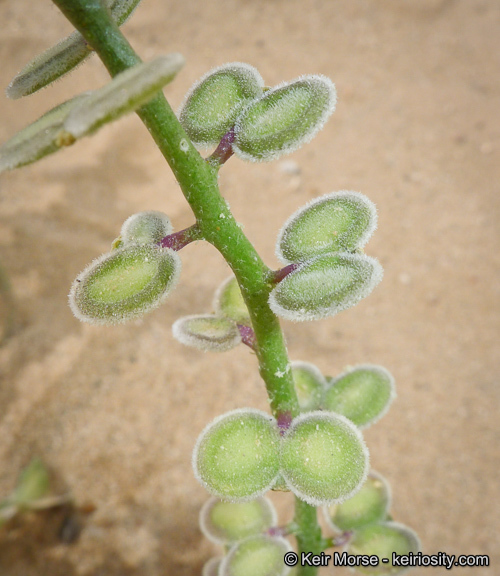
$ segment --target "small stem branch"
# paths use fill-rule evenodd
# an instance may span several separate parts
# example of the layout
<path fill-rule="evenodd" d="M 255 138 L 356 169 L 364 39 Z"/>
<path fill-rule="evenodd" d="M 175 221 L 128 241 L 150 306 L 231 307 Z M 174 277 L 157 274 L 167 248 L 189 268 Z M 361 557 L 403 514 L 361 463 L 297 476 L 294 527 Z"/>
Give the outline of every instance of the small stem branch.
<path fill-rule="evenodd" d="M 235 137 L 234 127 L 232 127 L 223 137 L 215 151 L 207 158 L 207 162 L 213 166 L 217 168 L 226 162 L 233 154 L 232 144 L 234 143 Z"/>
<path fill-rule="evenodd" d="M 198 226 L 196 224 L 185 229 L 169 235 L 163 238 L 159 243 L 160 246 L 164 248 L 170 248 L 175 251 L 179 251 L 180 250 L 192 242 L 203 238 Z"/>
<path fill-rule="evenodd" d="M 292 272 L 300 267 L 301 263 L 292 263 L 282 268 L 275 271 L 271 271 L 268 275 L 268 281 L 272 284 L 277 284 L 283 280 L 287 276 Z"/>
<path fill-rule="evenodd" d="M 242 340 L 242 342 L 250 348 L 255 351 L 256 343 L 255 333 L 251 327 L 237 323 L 237 327 L 240 333 Z"/>
<path fill-rule="evenodd" d="M 354 533 L 353 531 L 344 531 L 343 533 L 335 537 L 327 538 L 324 541 L 324 548 L 339 547 L 343 546 L 349 542 Z"/>

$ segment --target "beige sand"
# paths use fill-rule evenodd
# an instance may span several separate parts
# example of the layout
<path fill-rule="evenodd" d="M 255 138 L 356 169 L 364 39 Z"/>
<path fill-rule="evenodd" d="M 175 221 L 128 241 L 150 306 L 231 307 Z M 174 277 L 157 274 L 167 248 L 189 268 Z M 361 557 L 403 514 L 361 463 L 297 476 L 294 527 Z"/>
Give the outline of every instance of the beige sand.
<path fill-rule="evenodd" d="M 419 532 L 425 553 L 490 554 L 492 567 L 455 570 L 467 576 L 499 573 L 499 443 L 498 312 L 499 104 L 500 5 L 495 0 L 189 0 L 145 0 L 124 30 L 143 58 L 177 50 L 186 56 L 187 65 L 165 94 L 176 108 L 190 84 L 210 68 L 232 60 L 257 65 L 269 86 L 308 73 L 323 73 L 335 81 L 340 99 L 336 113 L 314 141 L 285 160 L 297 164 L 295 174 L 283 163 L 250 165 L 233 158 L 221 172 L 221 187 L 238 220 L 270 266 L 277 266 L 273 245 L 279 228 L 290 213 L 316 195 L 350 188 L 367 194 L 379 207 L 379 228 L 365 250 L 384 264 L 385 280 L 366 301 L 334 318 L 314 323 L 284 325 L 291 357 L 315 362 L 326 374 L 337 374 L 347 365 L 369 362 L 385 365 L 397 379 L 398 398 L 388 416 L 365 433 L 373 465 L 393 486 L 393 516 Z M 197 529 L 198 510 L 208 496 L 192 477 L 191 449 L 203 425 L 218 414 L 243 405 L 266 409 L 267 401 L 254 356 L 244 347 L 218 356 L 181 347 L 172 337 L 170 327 L 177 317 L 210 310 L 213 291 L 229 272 L 217 251 L 202 243 L 184 249 L 181 284 L 164 306 L 136 325 L 108 328 L 87 327 L 74 320 L 66 301 L 70 284 L 86 264 L 108 248 L 126 217 L 137 211 L 156 208 L 169 214 L 177 231 L 193 222 L 190 211 L 165 163 L 138 118 L 131 117 L 32 167 L 2 175 L 0 182 L 0 261 L 10 277 L 16 312 L 14 332 L 0 349 L 0 496 L 12 490 L 19 470 L 36 454 L 51 467 L 56 491 L 70 490 L 78 503 L 96 506 L 86 517 L 80 538 L 70 546 L 58 540 L 61 512 L 28 518 L 0 531 L 0 575 L 5 576 L 195 576 L 215 550 Z M 0 3 L 1 83 L 5 86 L 26 61 L 71 30 L 50 1 L 6 0 Z M 0 141 L 4 141 L 50 107 L 79 92 L 106 83 L 107 75 L 96 57 L 69 77 L 39 94 L 17 102 L 1 100 Z M 277 495 L 283 522 L 290 518 L 290 495 Z M 414 576 L 449 574 L 443 568 L 414 570 Z M 2 301 L 2 319 L 11 307 Z"/>

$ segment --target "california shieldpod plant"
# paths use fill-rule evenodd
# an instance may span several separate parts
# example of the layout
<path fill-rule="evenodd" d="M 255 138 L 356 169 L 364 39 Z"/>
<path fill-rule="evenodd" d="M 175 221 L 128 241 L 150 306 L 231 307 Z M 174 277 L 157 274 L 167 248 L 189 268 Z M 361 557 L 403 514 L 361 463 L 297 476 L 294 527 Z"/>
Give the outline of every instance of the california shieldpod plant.
<path fill-rule="evenodd" d="M 415 553 L 420 547 L 415 533 L 388 517 L 389 493 L 388 483 L 369 469 L 369 454 L 361 430 L 383 417 L 395 395 L 394 379 L 384 367 L 364 363 L 348 369 L 331 366 L 341 374 L 334 378 L 306 360 L 289 359 L 280 320 L 314 321 L 344 312 L 369 295 L 382 279 L 382 268 L 377 259 L 363 252 L 378 223 L 375 205 L 362 193 L 346 190 L 330 192 L 297 209 L 284 224 L 276 242 L 276 255 L 284 266 L 275 271 L 266 265 L 235 219 L 219 188 L 219 172 L 234 154 L 237 161 L 268 162 L 289 154 L 311 141 L 335 110 L 337 95 L 333 81 L 321 74 L 307 74 L 269 87 L 255 66 L 241 62 L 217 63 L 188 90 L 176 116 L 161 89 L 175 78 L 185 62 L 176 52 L 143 63 L 119 28 L 140 2 L 136 0 L 52 0 L 77 30 L 63 41 L 31 61 L 8 86 L 8 97 L 17 98 L 31 94 L 61 77 L 94 52 L 113 77 L 106 86 L 58 104 L 0 148 L 0 171 L 15 169 L 62 150 L 126 114 L 136 112 L 165 157 L 194 216 L 191 225 L 179 231 L 164 212 L 146 210 L 130 216 L 110 240 L 110 251 L 97 257 L 81 272 L 76 270 L 68 301 L 77 319 L 91 324 L 112 325 L 135 321 L 167 302 L 180 277 L 182 248 L 195 241 L 207 241 L 219 251 L 232 273 L 215 291 L 211 310 L 194 310 L 174 323 L 173 334 L 182 344 L 206 351 L 225 352 L 244 343 L 254 355 L 269 401 L 269 412 L 241 406 L 206 423 L 194 423 L 200 433 L 192 455 L 194 474 L 211 496 L 201 515 L 202 530 L 221 550 L 204 566 L 203 575 L 238 576 L 316 575 L 318 566 L 296 564 L 301 553 L 319 555 L 331 547 L 346 545 L 353 554 Z M 293 522 L 281 524 L 266 492 L 284 490 L 295 507 Z M 331 534 L 323 533 L 317 518 L 317 507 L 323 507 Z M 364 574 L 397 574 L 397 565 L 385 570 L 362 566 Z M 205 158 L 196 147 L 212 147 Z"/>

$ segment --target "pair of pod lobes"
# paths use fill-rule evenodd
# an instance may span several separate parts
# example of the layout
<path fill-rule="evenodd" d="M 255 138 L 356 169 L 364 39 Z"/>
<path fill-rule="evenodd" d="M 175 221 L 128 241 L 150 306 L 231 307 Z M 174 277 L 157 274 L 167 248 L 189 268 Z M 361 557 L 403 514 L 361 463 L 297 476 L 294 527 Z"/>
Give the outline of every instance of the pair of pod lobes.
<path fill-rule="evenodd" d="M 279 534 L 283 531 L 277 527 L 277 514 L 271 501 L 265 497 L 259 497 L 251 501 L 240 503 L 223 502 L 212 496 L 203 506 L 200 513 L 200 527 L 205 536 L 214 543 L 224 547 L 226 554 L 209 560 L 203 568 L 202 576 L 283 576 L 293 571 L 284 561 L 285 555 L 292 550 L 289 541 Z M 344 550 L 352 556 L 375 556 L 388 561 L 379 563 L 378 567 L 358 567 L 359 572 L 374 575 L 396 575 L 402 570 L 392 564 L 392 552 L 401 555 L 418 552 L 420 545 L 418 538 L 412 530 L 401 524 L 388 520 L 391 497 L 388 482 L 379 474 L 371 470 L 365 482 L 355 496 L 341 503 L 323 507 L 326 523 L 346 542 Z"/>
<path fill-rule="evenodd" d="M 277 243 L 277 255 L 287 265 L 292 265 L 291 271 L 276 284 L 269 297 L 269 305 L 278 316 L 292 320 L 311 320 L 333 315 L 352 306 L 369 294 L 381 278 L 382 271 L 377 261 L 358 252 L 371 236 L 376 224 L 376 211 L 372 203 L 363 195 L 352 192 L 339 192 L 321 197 L 296 212 L 284 226 Z M 161 240 L 173 232 L 170 221 L 163 213 L 150 211 L 133 215 L 123 225 L 121 235 L 114 245 L 117 249 L 97 259 L 81 273 L 73 285 L 69 301 L 76 316 L 83 321 L 100 324 L 117 324 L 139 317 L 159 306 L 175 286 L 180 274 L 180 258 L 175 250 L 160 247 Z M 186 333 L 185 343 L 205 349 L 224 350 L 238 344 L 240 340 L 233 324 L 215 319 L 194 317 L 181 320 L 177 332 L 180 341 Z M 240 295 L 239 312 L 233 321 L 249 323 L 248 313 Z M 225 344 L 225 330 L 229 344 Z"/>

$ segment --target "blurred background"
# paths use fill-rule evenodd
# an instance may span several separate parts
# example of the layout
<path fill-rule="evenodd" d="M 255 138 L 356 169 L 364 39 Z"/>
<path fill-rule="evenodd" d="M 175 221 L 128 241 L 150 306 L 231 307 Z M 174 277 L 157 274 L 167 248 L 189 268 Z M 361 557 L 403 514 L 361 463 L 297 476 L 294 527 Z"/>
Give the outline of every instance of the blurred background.
<path fill-rule="evenodd" d="M 420 534 L 425 554 L 490 554 L 491 568 L 463 568 L 460 574 L 494 574 L 500 558 L 498 301 L 500 141 L 500 6 L 497 0 L 184 0 L 144 0 L 123 31 L 144 60 L 172 51 L 182 52 L 188 63 L 165 93 L 175 110 L 191 84 L 212 67 L 236 60 L 256 66 L 269 86 L 313 72 L 330 76 L 338 88 L 338 108 L 321 133 L 301 150 L 275 163 L 247 164 L 233 157 L 220 172 L 220 188 L 245 231 L 270 267 L 279 267 L 273 250 L 278 231 L 290 214 L 312 198 L 336 190 L 357 190 L 368 196 L 379 208 L 379 227 L 364 251 L 381 261 L 386 276 L 371 296 L 352 309 L 320 322 L 284 325 L 291 359 L 313 362 L 326 374 L 336 376 L 348 366 L 367 362 L 384 365 L 396 378 L 398 397 L 387 415 L 365 433 L 373 468 L 388 479 L 393 489 L 392 516 Z M 0 320 L 9 333 L 0 346 L 0 500 L 13 491 L 19 471 L 37 456 L 49 466 L 54 494 L 71 491 L 79 510 L 54 510 L 18 519 L 0 529 L 0 575 L 5 576 L 196 576 L 208 558 L 218 553 L 196 527 L 199 509 L 208 496 L 192 477 L 191 450 L 200 431 L 215 415 L 244 406 L 268 409 L 255 358 L 245 346 L 216 356 L 183 347 L 172 338 L 171 325 L 181 315 L 210 312 L 214 291 L 230 271 L 213 247 L 198 242 L 182 250 L 183 271 L 179 286 L 166 303 L 140 323 L 111 328 L 83 326 L 72 315 L 66 300 L 72 280 L 91 260 L 107 250 L 129 214 L 146 209 L 166 211 L 178 231 L 194 222 L 190 210 L 162 157 L 137 117 L 131 116 L 37 164 L 0 176 L 0 263 L 12 289 L 0 294 Z M 1 84 L 5 87 L 26 62 L 72 30 L 50 1 L 0 0 Z M 104 68 L 96 57 L 50 88 L 19 101 L 2 100 L 0 109 L 1 142 L 63 100 L 109 81 Z M 292 517 L 292 496 L 273 494 L 283 523 Z M 420 568 L 411 574 L 423 576 L 429 569 Z M 435 576 L 449 572 L 433 568 Z"/>

